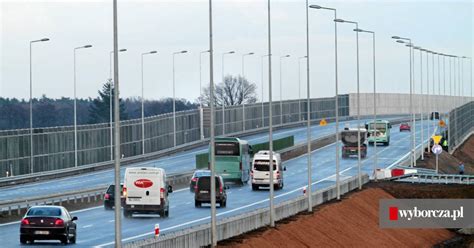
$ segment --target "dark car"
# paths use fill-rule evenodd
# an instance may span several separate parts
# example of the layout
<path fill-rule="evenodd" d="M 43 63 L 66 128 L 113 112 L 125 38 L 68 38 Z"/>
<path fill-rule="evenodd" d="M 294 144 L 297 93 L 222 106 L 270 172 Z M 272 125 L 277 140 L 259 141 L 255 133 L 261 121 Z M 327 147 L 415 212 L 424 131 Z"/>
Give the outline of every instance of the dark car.
<path fill-rule="evenodd" d="M 435 120 L 433 119 L 439 120 L 440 118 L 440 113 L 438 112 L 431 112 L 430 116 L 430 120 Z"/>
<path fill-rule="evenodd" d="M 201 203 L 211 203 L 211 176 L 203 176 L 198 178 L 196 185 L 195 192 L 195 207 L 201 207 Z M 218 203 L 220 207 L 226 207 L 227 198 L 226 189 L 228 189 L 228 186 L 225 186 L 223 178 L 220 176 L 215 176 L 216 188 L 216 203 Z"/>
<path fill-rule="evenodd" d="M 190 185 L 189 187 L 191 192 L 195 192 L 196 183 L 199 177 L 205 176 L 209 176 L 211 175 L 211 171 L 209 170 L 196 170 L 193 175 L 190 181 Z"/>
<path fill-rule="evenodd" d="M 401 124 L 400 125 L 399 131 L 401 132 L 404 131 L 411 131 L 411 126 L 407 123 L 403 123 Z"/>
<path fill-rule="evenodd" d="M 104 202 L 104 207 L 106 210 L 110 210 L 114 207 L 115 193 L 115 185 L 113 184 L 111 185 L 109 185 L 104 195 L 104 199 L 103 204 Z M 120 184 L 121 192 L 121 205 L 123 205 L 125 199 L 123 195 L 123 184 Z"/>
<path fill-rule="evenodd" d="M 36 206 L 29 208 L 29 209 L 21 221 L 20 230 L 20 243 L 25 244 L 28 242 L 32 243 L 36 240 L 59 240 L 62 244 L 72 243 L 76 243 L 77 234 L 76 231 L 76 223 L 77 217 L 72 217 L 64 207 L 60 206 Z"/>

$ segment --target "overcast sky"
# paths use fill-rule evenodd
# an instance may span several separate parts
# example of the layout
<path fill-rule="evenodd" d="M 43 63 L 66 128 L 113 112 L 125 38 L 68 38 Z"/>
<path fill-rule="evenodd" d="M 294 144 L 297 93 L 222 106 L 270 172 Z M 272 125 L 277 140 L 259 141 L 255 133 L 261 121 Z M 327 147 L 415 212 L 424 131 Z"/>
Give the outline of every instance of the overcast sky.
<path fill-rule="evenodd" d="M 77 51 L 77 69 L 78 97 L 97 97 L 97 91 L 109 76 L 109 52 L 113 49 L 112 30 L 112 1 L 9 1 L 1 0 L 0 97 L 29 98 L 29 41 L 49 37 L 51 41 L 33 44 L 33 86 L 35 98 L 44 94 L 50 97 L 73 97 L 73 48 L 88 44 L 94 47 Z M 208 1 L 155 0 L 151 1 L 119 1 L 119 48 L 125 48 L 129 51 L 120 54 L 120 84 L 122 97 L 138 97 L 141 93 L 141 53 L 157 50 L 158 54 L 145 56 L 145 98 L 152 99 L 172 96 L 172 52 L 188 49 L 189 53 L 176 55 L 176 96 L 193 100 L 199 96 L 199 53 L 208 49 Z M 309 1 L 309 3 L 338 8 L 338 17 L 359 22 L 359 28 L 375 31 L 377 36 L 377 75 L 378 89 L 383 92 L 408 92 L 408 49 L 389 38 L 393 35 L 411 37 L 415 44 L 439 52 L 473 57 L 473 1 L 372 1 Z M 235 50 L 236 54 L 225 56 L 225 74 L 239 75 L 242 70 L 242 54 L 252 52 L 256 55 L 245 57 L 245 77 L 257 84 L 259 100 L 261 95 L 262 55 L 267 54 L 267 23 L 266 0 L 215 0 L 213 6 L 214 15 L 215 74 L 216 84 L 222 80 L 222 53 Z M 274 99 L 280 99 L 279 82 L 283 81 L 283 99 L 293 99 L 298 97 L 298 58 L 306 55 L 305 20 L 305 0 L 277 1 L 272 3 L 272 38 Z M 334 96 L 334 27 L 332 12 L 310 9 L 311 97 Z M 355 35 L 351 24 L 338 24 L 340 93 L 356 92 L 356 62 Z M 370 92 L 372 88 L 372 42 L 369 34 L 360 34 L 360 72 L 361 92 Z M 202 80 L 205 85 L 209 78 L 209 56 L 202 55 Z M 467 59 L 464 64 L 464 83 L 466 95 L 470 95 L 469 74 L 469 65 Z M 268 97 L 267 66 L 265 62 L 264 73 L 264 100 Z M 287 54 L 292 56 L 283 60 L 282 78 L 280 78 L 279 56 Z M 301 60 L 301 82 L 305 82 L 305 62 Z M 419 84 L 418 65 L 416 65 L 416 79 Z M 301 94 L 305 96 L 306 90 L 303 84 Z M 419 63 L 418 52 L 415 63 Z"/>

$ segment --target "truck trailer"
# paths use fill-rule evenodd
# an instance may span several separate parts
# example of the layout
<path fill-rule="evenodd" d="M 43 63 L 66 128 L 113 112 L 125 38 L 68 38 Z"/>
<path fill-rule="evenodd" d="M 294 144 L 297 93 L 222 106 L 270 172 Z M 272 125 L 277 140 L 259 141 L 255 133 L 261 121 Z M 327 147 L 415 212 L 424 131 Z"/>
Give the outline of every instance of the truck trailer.
<path fill-rule="evenodd" d="M 365 158 L 367 154 L 367 144 L 365 143 L 367 139 L 367 129 L 363 128 L 360 128 L 360 147 L 358 147 L 358 129 L 356 128 L 345 128 L 341 133 L 341 140 L 343 144 L 342 149 L 342 158 L 348 158 L 351 156 L 358 156 L 358 152 L 360 151 L 361 158 Z"/>

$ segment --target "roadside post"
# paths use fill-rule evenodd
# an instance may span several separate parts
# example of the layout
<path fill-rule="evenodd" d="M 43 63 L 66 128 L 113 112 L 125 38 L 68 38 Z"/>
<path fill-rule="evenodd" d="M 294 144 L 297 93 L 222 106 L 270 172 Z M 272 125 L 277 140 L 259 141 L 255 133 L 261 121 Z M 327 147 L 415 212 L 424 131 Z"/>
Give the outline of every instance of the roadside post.
<path fill-rule="evenodd" d="M 436 174 L 438 174 L 438 168 L 439 158 L 439 154 L 441 154 L 443 149 L 442 148 L 439 144 L 440 140 L 441 140 L 442 136 L 438 135 L 436 135 L 432 137 L 435 144 L 433 146 L 431 150 L 436 156 Z"/>
<path fill-rule="evenodd" d="M 160 229 L 159 224 L 155 224 L 154 230 L 155 232 L 155 238 L 158 238 L 160 233 Z"/>

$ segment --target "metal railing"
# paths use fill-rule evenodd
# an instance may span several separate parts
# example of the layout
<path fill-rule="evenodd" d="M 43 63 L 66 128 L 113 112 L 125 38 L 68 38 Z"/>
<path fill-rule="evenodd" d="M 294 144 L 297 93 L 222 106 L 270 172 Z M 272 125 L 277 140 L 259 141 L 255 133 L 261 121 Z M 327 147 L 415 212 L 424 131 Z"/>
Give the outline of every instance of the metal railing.
<path fill-rule="evenodd" d="M 29 129 L 10 130 L 0 131 L 0 178 L 6 176 L 7 172 L 9 176 L 15 176 L 29 174 L 32 169 L 34 173 L 74 167 L 74 129 L 71 125 L 62 127 L 40 128 L 33 129 L 33 167 L 30 161 L 30 134 Z M 78 167 L 93 164 L 111 161 L 110 128 L 108 123 L 102 124 L 84 125 L 78 126 Z M 268 104 L 257 103 L 245 105 L 245 116 L 242 106 L 233 106 L 224 108 L 225 124 L 225 134 L 255 130 L 267 125 L 268 119 Z M 209 127 L 208 123 L 209 111 L 205 108 L 204 111 L 194 110 L 178 112 L 176 116 L 176 146 L 195 142 L 209 137 Z M 173 118 L 171 113 L 145 118 L 145 155 L 174 147 Z M 141 124 L 141 119 L 121 121 L 121 150 L 124 158 L 139 156 L 143 154 Z M 283 112 L 279 111 L 280 104 L 273 105 L 275 115 L 273 120 L 279 125 L 284 125 L 301 122 L 307 111 L 304 101 L 294 100 L 283 101 Z M 311 119 L 334 117 L 335 98 L 320 98 L 311 100 Z M 340 95 L 339 99 L 341 107 L 339 111 L 341 116 L 347 116 L 349 112 L 348 95 Z M 218 107 L 216 114 L 216 135 L 223 135 L 222 112 Z M 280 123 L 279 114 L 282 114 L 283 123 Z M 200 124 L 202 118 L 204 125 L 202 130 Z M 297 107 L 301 103 L 301 108 Z"/>
<path fill-rule="evenodd" d="M 472 175 L 445 174 L 426 174 L 416 173 L 414 174 L 409 174 L 401 176 L 390 178 L 390 180 L 395 181 L 399 181 L 416 183 L 420 183 L 443 184 L 474 184 L 474 176 Z"/>

